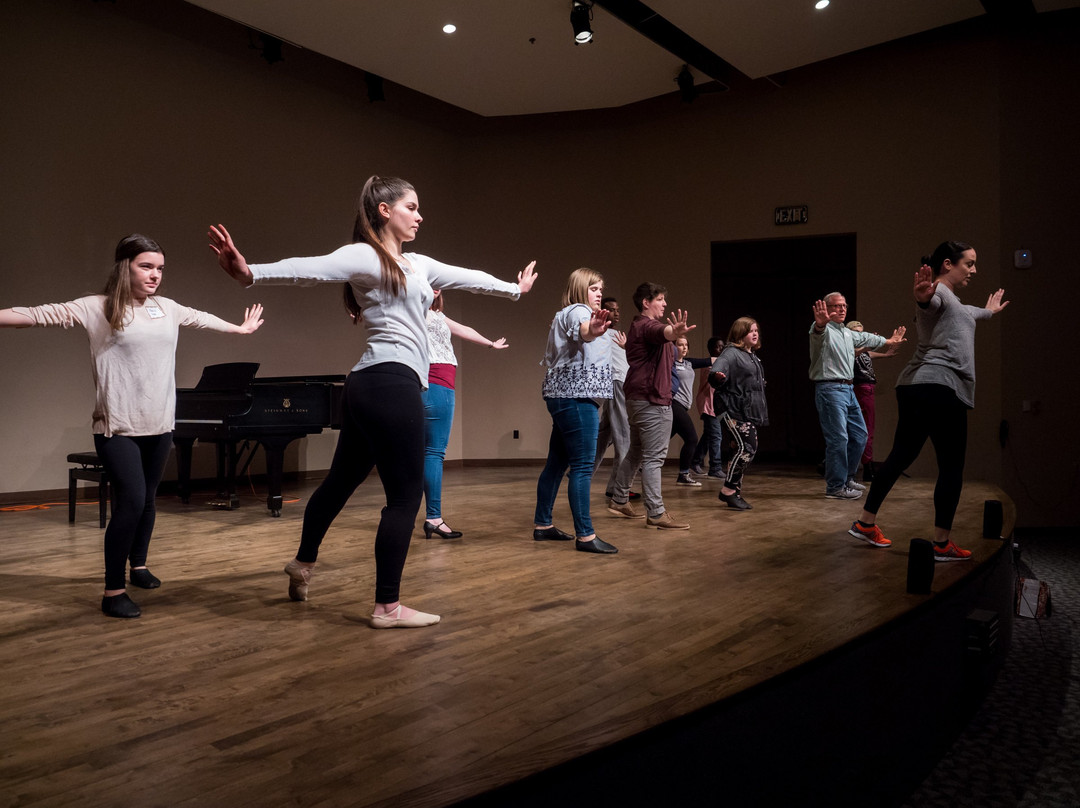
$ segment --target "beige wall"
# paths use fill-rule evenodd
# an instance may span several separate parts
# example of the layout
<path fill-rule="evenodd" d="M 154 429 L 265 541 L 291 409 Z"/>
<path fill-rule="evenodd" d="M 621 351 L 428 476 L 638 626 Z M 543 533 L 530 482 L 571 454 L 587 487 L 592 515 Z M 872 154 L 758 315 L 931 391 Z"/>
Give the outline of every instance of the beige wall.
<path fill-rule="evenodd" d="M 1075 298 L 1076 118 L 1069 81 L 1079 65 L 1077 14 L 1059 15 L 1047 32 L 1004 35 L 971 28 L 933 34 L 794 71 L 783 89 L 761 82 L 682 105 L 674 95 L 618 110 L 498 120 L 483 120 L 390 85 L 385 103 L 368 104 L 358 73 L 308 53 L 286 50 L 286 62 L 269 67 L 248 48 L 241 28 L 174 0 L 98 4 L 75 0 L 41 0 L 33 4 L 5 4 L 0 14 L 6 44 L 0 55 L 4 240 L 0 245 L 0 306 L 56 301 L 99 290 L 116 240 L 130 231 L 148 232 L 167 249 L 166 295 L 234 319 L 256 298 L 267 306 L 267 326 L 252 338 L 185 332 L 177 355 L 179 385 L 193 385 L 203 365 L 216 361 L 261 360 L 264 374 L 343 372 L 357 360 L 362 336 L 340 313 L 338 288 L 241 290 L 217 271 L 203 236 L 210 222 L 224 220 L 251 261 L 328 251 L 348 239 L 356 190 L 370 173 L 401 174 L 417 184 L 426 220 L 416 250 L 508 277 L 535 257 L 541 282 L 519 303 L 460 294 L 448 296 L 448 315 L 512 344 L 508 352 L 461 346 L 458 415 L 448 457 L 484 460 L 543 457 L 550 423 L 538 394 L 546 330 L 569 270 L 585 264 L 600 270 L 625 307 L 640 280 L 659 280 L 701 326 L 691 341 L 692 353 L 702 354 L 710 323 L 709 252 L 711 241 L 854 232 L 858 238 L 858 316 L 883 327 L 911 321 L 910 280 L 917 258 L 945 238 L 963 238 L 978 247 L 981 271 L 967 302 L 982 303 L 990 290 L 1003 285 L 1016 302 L 1005 314 L 978 329 L 978 406 L 970 419 L 969 475 L 1003 483 L 1021 508 L 1021 524 L 1076 525 L 1067 500 L 1077 493 L 1076 375 L 1059 368 L 1069 349 L 1059 341 Z M 82 332 L 21 331 L 0 333 L 1 492 L 60 488 L 66 452 L 90 448 L 91 382 Z M 294 443 L 289 468 L 325 469 L 334 445 L 332 434 Z M 879 443 L 887 450 L 896 416 L 890 389 L 901 362 L 881 364 Z M 775 228 L 771 210 L 790 202 L 810 205 L 811 222 L 802 228 Z M 1034 250 L 1037 267 L 1024 273 L 1011 268 L 1011 251 L 1021 246 Z M 1002 417 L 1013 427 L 1006 451 L 996 441 Z M 1038 415 L 1021 414 L 1022 400 L 1040 401 Z M 934 471 L 928 450 L 914 471 Z"/>

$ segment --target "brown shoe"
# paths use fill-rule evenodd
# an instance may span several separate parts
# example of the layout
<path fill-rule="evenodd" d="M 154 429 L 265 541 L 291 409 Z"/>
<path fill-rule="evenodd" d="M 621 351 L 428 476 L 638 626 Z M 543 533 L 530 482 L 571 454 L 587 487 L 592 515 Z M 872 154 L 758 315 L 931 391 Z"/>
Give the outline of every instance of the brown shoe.
<path fill-rule="evenodd" d="M 682 522 L 675 519 L 670 513 L 666 511 L 656 518 L 648 517 L 646 523 L 648 527 L 652 527 L 660 529 L 683 530 L 687 530 L 690 526 L 688 522 Z"/>
<path fill-rule="evenodd" d="M 629 502 L 620 505 L 609 499 L 607 506 L 608 513 L 625 518 L 636 519 L 644 518 L 644 514 L 637 512 Z"/>

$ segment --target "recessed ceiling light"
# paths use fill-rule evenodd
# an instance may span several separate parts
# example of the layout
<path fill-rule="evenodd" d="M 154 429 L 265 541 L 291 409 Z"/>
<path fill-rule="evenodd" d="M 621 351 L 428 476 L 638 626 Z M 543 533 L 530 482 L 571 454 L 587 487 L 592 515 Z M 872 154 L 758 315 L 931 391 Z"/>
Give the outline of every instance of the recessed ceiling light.
<path fill-rule="evenodd" d="M 443 32 L 447 34 L 453 34 L 456 30 L 456 25 L 451 23 L 447 23 L 442 28 Z"/>
<path fill-rule="evenodd" d="M 821 10 L 825 8 L 830 4 L 830 0 L 818 0 L 815 4 L 815 9 Z"/>

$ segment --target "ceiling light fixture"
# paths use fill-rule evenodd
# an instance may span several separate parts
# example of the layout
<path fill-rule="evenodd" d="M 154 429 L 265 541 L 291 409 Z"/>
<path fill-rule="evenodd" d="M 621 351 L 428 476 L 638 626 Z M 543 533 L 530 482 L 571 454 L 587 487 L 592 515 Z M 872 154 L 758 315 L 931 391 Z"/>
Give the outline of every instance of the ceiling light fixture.
<path fill-rule="evenodd" d="M 830 5 L 830 0 L 818 0 L 815 4 L 815 9 L 819 10 L 823 9 Z"/>
<path fill-rule="evenodd" d="M 443 32 L 447 34 L 453 34 L 457 30 L 455 25 L 451 23 L 447 23 L 442 28 Z"/>
<path fill-rule="evenodd" d="M 692 103 L 698 94 L 696 89 L 693 75 L 690 70 L 688 65 L 684 64 L 675 79 L 679 89 L 681 97 L 683 103 Z"/>
<path fill-rule="evenodd" d="M 592 12 L 593 3 L 588 0 L 572 0 L 571 7 L 570 21 L 574 32 L 575 44 L 584 44 L 593 41 L 593 33 L 591 28 Z"/>

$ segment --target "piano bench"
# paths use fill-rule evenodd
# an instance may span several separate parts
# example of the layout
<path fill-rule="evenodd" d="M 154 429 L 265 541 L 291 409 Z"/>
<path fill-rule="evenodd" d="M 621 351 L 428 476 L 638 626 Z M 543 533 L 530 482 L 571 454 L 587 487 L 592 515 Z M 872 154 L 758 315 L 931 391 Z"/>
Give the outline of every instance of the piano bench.
<path fill-rule="evenodd" d="M 75 520 L 77 485 L 79 479 L 98 483 L 99 515 L 99 528 L 104 529 L 106 525 L 108 501 L 109 497 L 109 483 L 107 475 L 98 455 L 94 452 L 71 453 L 67 457 L 67 462 L 80 466 L 70 468 L 68 475 L 68 522 L 72 524 Z"/>

